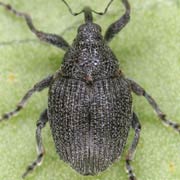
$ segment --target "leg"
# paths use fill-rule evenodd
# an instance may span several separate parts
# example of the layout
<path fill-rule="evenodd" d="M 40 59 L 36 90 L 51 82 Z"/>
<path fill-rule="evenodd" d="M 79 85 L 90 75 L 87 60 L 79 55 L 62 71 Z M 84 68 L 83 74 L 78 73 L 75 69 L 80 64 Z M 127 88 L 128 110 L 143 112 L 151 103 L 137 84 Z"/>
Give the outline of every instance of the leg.
<path fill-rule="evenodd" d="M 110 42 L 115 35 L 121 31 L 121 28 L 122 30 L 124 26 L 129 22 L 130 18 L 130 6 L 128 0 L 122 0 L 122 2 L 124 5 L 126 9 L 126 11 L 124 15 L 119 19 L 110 25 L 106 31 L 105 36 L 104 38 L 106 42 Z"/>
<path fill-rule="evenodd" d="M 41 132 L 42 128 L 44 128 L 48 120 L 47 113 L 47 109 L 45 109 L 45 112 L 44 110 L 42 114 L 41 114 L 39 119 L 37 123 L 36 136 L 37 147 L 38 153 L 36 160 L 32 162 L 32 164 L 28 166 L 25 172 L 22 176 L 22 178 L 24 178 L 32 171 L 38 166 L 41 165 L 43 158 L 45 154 L 45 152 L 42 142 Z"/>
<path fill-rule="evenodd" d="M 134 129 L 135 133 L 135 135 L 132 143 L 128 151 L 128 153 L 126 157 L 126 166 L 127 172 L 129 176 L 129 180 L 136 180 L 136 178 L 133 172 L 132 165 L 131 167 L 131 162 L 133 159 L 135 153 L 136 147 L 137 147 L 140 136 L 141 125 L 140 124 L 138 118 L 135 113 L 133 113 L 132 124 L 132 128 Z"/>
<path fill-rule="evenodd" d="M 27 92 L 22 99 L 18 104 L 16 108 L 16 109 L 13 110 L 13 111 L 6 113 L 1 117 L 0 118 L 0 123 L 3 120 L 8 119 L 17 114 L 25 105 L 30 97 L 36 92 L 37 92 L 41 91 L 49 86 L 51 81 L 52 81 L 53 77 L 54 76 L 49 76 L 47 77 L 41 81 L 34 85 L 34 87 Z"/>
<path fill-rule="evenodd" d="M 30 30 L 41 40 L 51 44 L 60 48 L 64 50 L 67 50 L 69 48 L 69 44 L 60 36 L 52 34 L 45 33 L 41 31 L 38 31 L 34 26 L 31 18 L 28 14 L 16 11 L 16 10 L 9 5 L 2 2 L 0 2 L 0 5 L 4 7 L 9 11 L 16 15 L 17 16 L 23 17 L 25 20 Z"/>
<path fill-rule="evenodd" d="M 144 96 L 149 103 L 155 111 L 162 122 L 169 126 L 170 126 L 175 130 L 180 133 L 180 124 L 178 124 L 172 121 L 167 119 L 166 116 L 167 115 L 163 113 L 156 102 L 155 101 L 140 85 L 133 81 L 129 79 L 128 80 L 131 86 L 132 91 L 136 94 L 140 96 Z"/>

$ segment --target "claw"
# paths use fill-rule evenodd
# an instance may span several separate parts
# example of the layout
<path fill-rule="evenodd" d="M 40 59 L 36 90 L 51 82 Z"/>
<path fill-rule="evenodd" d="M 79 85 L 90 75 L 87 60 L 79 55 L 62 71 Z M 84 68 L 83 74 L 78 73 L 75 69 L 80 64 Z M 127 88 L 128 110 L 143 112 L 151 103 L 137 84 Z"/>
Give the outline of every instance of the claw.
<path fill-rule="evenodd" d="M 130 178 L 129 176 L 129 180 L 137 180 L 135 176 L 131 176 Z"/>

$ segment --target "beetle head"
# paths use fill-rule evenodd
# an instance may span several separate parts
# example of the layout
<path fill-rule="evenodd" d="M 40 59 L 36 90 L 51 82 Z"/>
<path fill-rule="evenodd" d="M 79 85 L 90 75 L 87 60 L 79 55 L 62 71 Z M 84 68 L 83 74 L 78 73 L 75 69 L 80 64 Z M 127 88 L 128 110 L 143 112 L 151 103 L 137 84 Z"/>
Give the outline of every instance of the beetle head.
<path fill-rule="evenodd" d="M 79 39 L 87 41 L 101 41 L 103 39 L 101 33 L 101 28 L 100 26 L 96 24 L 91 22 L 87 22 L 87 23 L 81 25 L 78 29 L 78 35 L 77 35 Z"/>

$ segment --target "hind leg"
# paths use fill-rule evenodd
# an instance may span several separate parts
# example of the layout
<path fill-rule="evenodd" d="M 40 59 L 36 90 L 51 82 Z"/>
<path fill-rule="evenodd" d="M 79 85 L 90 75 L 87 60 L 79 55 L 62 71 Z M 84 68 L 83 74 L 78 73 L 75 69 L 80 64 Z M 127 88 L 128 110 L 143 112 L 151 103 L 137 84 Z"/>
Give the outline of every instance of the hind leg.
<path fill-rule="evenodd" d="M 139 141 L 141 128 L 140 122 L 139 122 L 138 118 L 135 113 L 133 113 L 132 122 L 132 127 L 135 132 L 134 138 L 132 143 L 128 151 L 128 153 L 126 157 L 126 168 L 129 178 L 129 180 L 136 180 L 135 174 L 133 172 L 133 167 L 132 169 L 131 163 L 133 159 L 135 152 L 136 149 Z"/>
<path fill-rule="evenodd" d="M 36 160 L 35 160 L 28 166 L 26 170 L 22 176 L 22 178 L 24 178 L 38 166 L 42 164 L 43 158 L 45 154 L 45 150 L 43 146 L 41 132 L 42 130 L 45 126 L 48 120 L 47 113 L 47 109 L 45 109 L 40 116 L 39 120 L 37 121 L 36 138 L 37 146 L 38 154 Z"/>

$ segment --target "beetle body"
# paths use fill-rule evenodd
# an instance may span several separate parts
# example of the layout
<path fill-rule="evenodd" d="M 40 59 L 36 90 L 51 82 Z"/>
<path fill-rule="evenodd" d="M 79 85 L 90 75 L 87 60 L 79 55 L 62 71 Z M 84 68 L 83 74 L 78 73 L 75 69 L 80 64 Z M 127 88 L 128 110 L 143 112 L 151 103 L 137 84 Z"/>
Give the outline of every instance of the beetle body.
<path fill-rule="evenodd" d="M 126 142 L 132 118 L 131 103 L 132 105 L 131 95 L 129 85 L 125 80 L 121 74 L 117 74 L 118 68 L 118 64 L 116 58 L 108 46 L 104 42 L 100 33 L 100 29 L 98 25 L 91 23 L 86 23 L 79 28 L 77 37 L 76 37 L 72 46 L 67 52 L 64 57 L 62 68 L 62 74 L 55 78 L 50 87 L 49 93 L 48 116 L 56 148 L 60 158 L 69 163 L 75 170 L 84 175 L 94 175 L 101 171 L 103 171 L 117 159 L 119 158 Z"/>
<path fill-rule="evenodd" d="M 16 15 L 24 18 L 29 28 L 39 39 L 57 47 L 65 51 L 62 66 L 57 72 L 44 78 L 27 91 L 15 109 L 2 115 L 0 122 L 9 119 L 20 111 L 24 107 L 28 100 L 35 92 L 39 92 L 46 88 L 49 88 L 48 105 L 42 112 L 37 122 L 36 135 L 36 140 L 38 153 L 36 158 L 27 168 L 22 177 L 24 178 L 38 166 L 42 161 L 45 153 L 41 131 L 49 121 L 56 149 L 61 159 L 68 163 L 74 169 L 82 175 L 95 175 L 106 169 L 116 160 L 120 157 L 125 146 L 130 128 L 134 129 L 134 136 L 125 158 L 127 171 L 129 180 L 137 180 L 131 165 L 140 137 L 141 124 L 137 116 L 132 107 L 132 102 L 131 91 L 139 96 L 144 96 L 147 101 L 152 107 L 161 121 L 175 130 L 180 134 L 180 124 L 172 121 L 166 118 L 166 114 L 162 111 L 154 99 L 136 82 L 123 76 L 119 68 L 118 61 L 108 44 L 116 34 L 120 32 L 129 21 L 130 17 L 130 6 L 127 0 L 121 0 L 126 9 L 125 13 L 117 20 L 112 23 L 107 29 L 103 37 L 101 33 L 101 27 L 93 22 L 92 12 L 101 15 L 105 14 L 113 0 L 110 1 L 103 12 L 97 12 L 87 7 L 78 13 L 73 13 L 67 2 L 62 0 L 68 8 L 71 14 L 75 16 L 84 12 L 85 19 L 85 23 L 80 26 L 76 37 L 71 45 L 61 36 L 40 31 L 35 27 L 30 16 L 26 13 L 20 12 L 15 9 L 10 5 L 0 2 L 0 6 L 4 7 L 9 11 Z"/>

